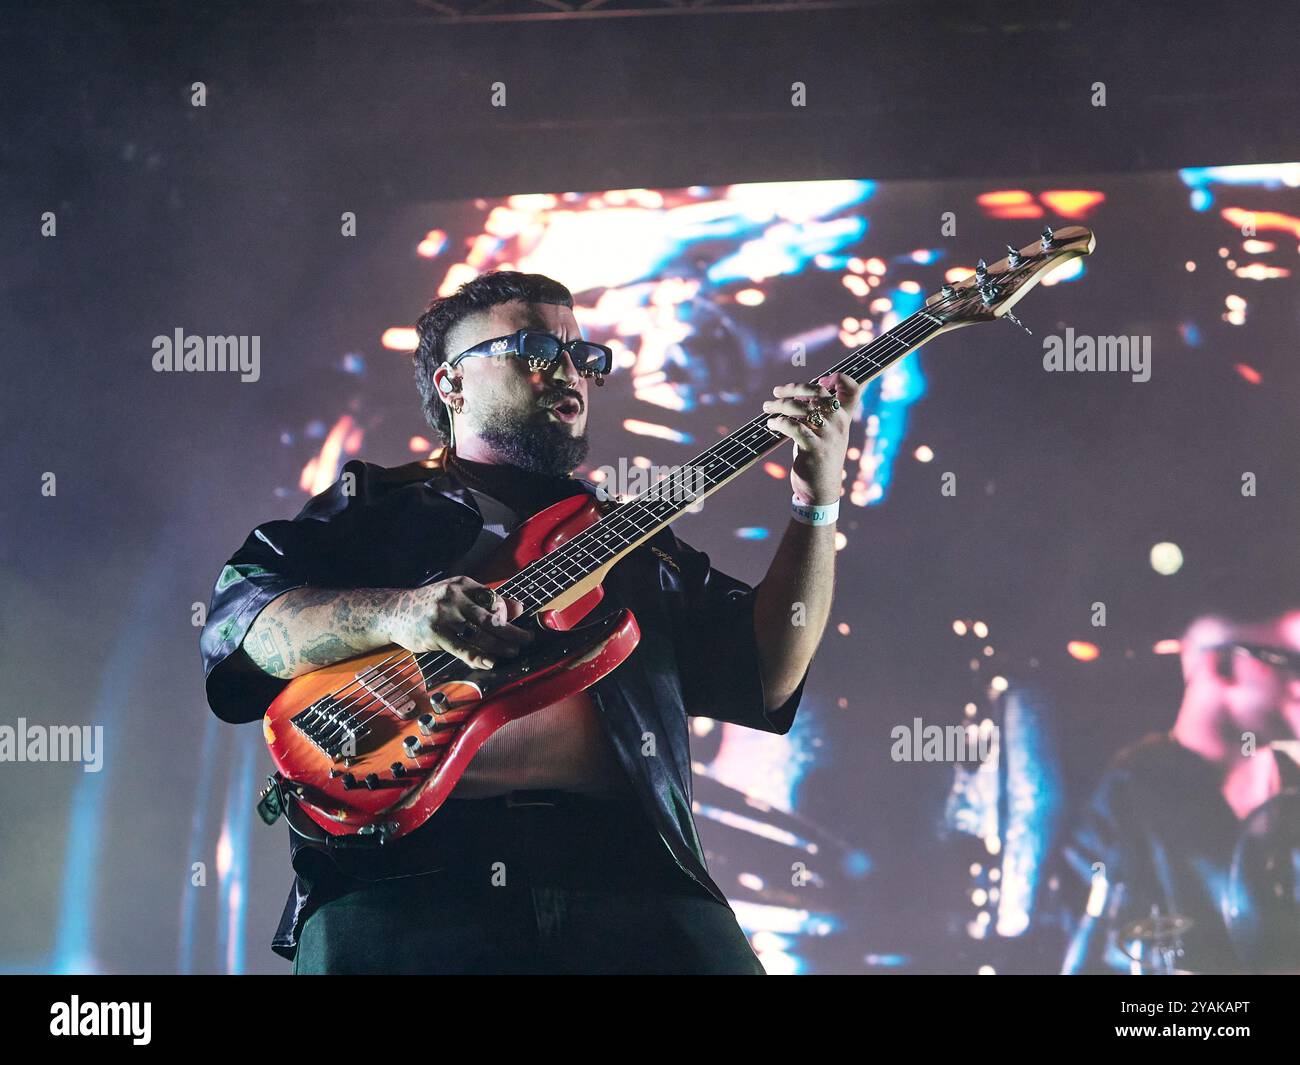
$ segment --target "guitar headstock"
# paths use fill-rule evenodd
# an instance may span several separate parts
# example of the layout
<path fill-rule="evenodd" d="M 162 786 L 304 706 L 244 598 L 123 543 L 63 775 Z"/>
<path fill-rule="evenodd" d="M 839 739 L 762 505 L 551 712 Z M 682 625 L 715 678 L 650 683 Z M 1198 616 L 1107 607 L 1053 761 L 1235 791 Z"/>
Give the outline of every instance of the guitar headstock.
<path fill-rule="evenodd" d="M 1007 315 L 1018 301 L 1044 277 L 1065 262 L 1091 253 L 1095 246 L 1095 237 L 1091 230 L 1081 226 L 1069 226 L 1056 231 L 1046 227 L 1039 241 L 1017 250 L 1007 245 L 1008 255 L 989 266 L 981 259 L 974 274 L 962 281 L 947 285 L 926 300 L 927 312 L 953 328 Z"/>

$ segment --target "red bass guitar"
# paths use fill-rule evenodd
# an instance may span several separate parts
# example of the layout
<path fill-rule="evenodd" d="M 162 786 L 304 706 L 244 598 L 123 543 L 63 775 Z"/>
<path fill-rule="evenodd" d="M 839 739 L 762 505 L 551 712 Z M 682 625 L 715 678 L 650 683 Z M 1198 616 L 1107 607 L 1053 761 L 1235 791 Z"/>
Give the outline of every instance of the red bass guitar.
<path fill-rule="evenodd" d="M 619 559 L 788 439 L 766 428 L 767 414 L 749 421 L 679 469 L 689 472 L 689 486 L 659 483 L 629 502 L 611 507 L 586 494 L 564 500 L 526 520 L 471 577 L 524 604 L 524 612 L 514 623 L 532 627 L 537 636 L 526 652 L 490 671 L 474 669 L 446 652 L 413 653 L 395 647 L 348 660 L 299 676 L 288 684 L 264 714 L 264 735 L 277 770 L 258 808 L 269 821 L 291 802 L 330 836 L 370 837 L 375 844 L 401 837 L 424 823 L 444 802 L 481 745 L 502 725 L 584 690 L 619 666 L 636 647 L 640 633 L 631 611 L 619 610 L 583 624 L 602 598 L 601 581 Z M 1068 226 L 987 266 L 982 260 L 974 275 L 929 297 L 921 309 L 827 370 L 865 382 L 938 333 L 1003 316 L 1046 274 L 1066 260 L 1089 254 L 1096 244 L 1092 232 Z"/>

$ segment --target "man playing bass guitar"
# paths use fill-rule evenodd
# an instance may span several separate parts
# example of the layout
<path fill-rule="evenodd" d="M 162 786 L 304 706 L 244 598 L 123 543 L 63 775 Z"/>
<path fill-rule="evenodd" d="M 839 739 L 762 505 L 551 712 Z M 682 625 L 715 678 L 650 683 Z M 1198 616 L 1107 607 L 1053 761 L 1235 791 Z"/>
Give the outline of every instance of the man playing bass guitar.
<path fill-rule="evenodd" d="M 698 715 L 780 734 L 789 731 L 830 610 L 834 577 L 836 517 L 849 428 L 861 387 L 845 374 L 833 374 L 816 384 L 784 384 L 763 407 L 768 428 L 794 441 L 792 513 L 766 575 L 756 588 L 729 577 L 664 526 L 621 558 L 602 581 L 605 602 L 631 609 L 641 633 L 635 652 L 589 688 L 499 727 L 478 751 L 442 806 L 415 830 L 380 847 L 345 846 L 290 819 L 294 885 L 272 947 L 305 973 L 762 973 L 761 967 L 706 865 L 692 816 L 688 716 Z M 520 624 L 521 603 L 467 576 L 532 514 L 596 486 L 570 476 L 588 455 L 589 383 L 613 369 L 610 349 L 582 340 L 568 289 L 545 276 L 504 271 L 482 275 L 433 303 L 419 321 L 416 377 L 427 421 L 450 443 L 440 458 L 389 469 L 355 460 L 293 520 L 267 522 L 252 532 L 218 577 L 202 641 L 210 706 L 225 722 L 255 722 L 292 678 L 391 645 L 413 652 L 444 652 L 477 669 L 492 670 L 525 655 L 537 634 Z"/>

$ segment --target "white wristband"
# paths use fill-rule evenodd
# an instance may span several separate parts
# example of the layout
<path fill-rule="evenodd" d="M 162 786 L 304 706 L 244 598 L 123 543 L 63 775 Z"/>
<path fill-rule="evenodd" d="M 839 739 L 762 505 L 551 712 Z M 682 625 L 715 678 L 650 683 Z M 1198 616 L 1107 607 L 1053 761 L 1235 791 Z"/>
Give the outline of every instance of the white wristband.
<path fill-rule="evenodd" d="M 833 525 L 838 519 L 839 507 L 839 499 L 831 504 L 822 506 L 810 505 L 802 503 L 796 494 L 792 499 L 791 509 L 794 519 L 804 524 L 815 526 Z"/>

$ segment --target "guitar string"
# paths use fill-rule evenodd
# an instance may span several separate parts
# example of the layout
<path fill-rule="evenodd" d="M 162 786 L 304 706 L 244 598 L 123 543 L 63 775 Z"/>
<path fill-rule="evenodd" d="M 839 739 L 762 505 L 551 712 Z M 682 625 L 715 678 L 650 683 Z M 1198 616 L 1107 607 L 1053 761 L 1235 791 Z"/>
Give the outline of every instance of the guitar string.
<path fill-rule="evenodd" d="M 332 708 L 334 712 L 328 715 L 335 728 L 359 730 L 384 713 L 386 701 L 401 701 L 439 678 L 449 669 L 463 664 L 462 660 L 445 652 L 397 652 L 323 698 L 336 698 L 357 683 L 360 689 L 350 698 L 352 707 L 346 702 Z M 545 597 L 518 616 L 530 616 L 538 607 L 563 589 L 564 581 L 583 576 L 583 566 L 597 560 L 592 551 L 602 546 L 595 541 L 598 535 L 607 538 L 616 531 L 624 534 L 630 531 L 639 536 L 647 530 L 638 523 L 641 514 L 628 514 L 623 508 L 563 544 L 555 553 L 580 551 L 591 557 L 558 559 L 544 567 L 547 555 L 533 562 L 496 589 L 497 593 L 512 597 L 510 586 L 521 583 L 528 587 L 541 586 Z M 944 324 L 929 313 L 949 299 L 960 298 L 955 295 L 920 309 L 903 322 L 847 356 L 822 376 L 845 371 L 857 361 L 865 359 L 863 370 L 881 370 L 907 352 L 926 331 Z M 721 441 L 722 450 L 707 449 L 702 455 L 712 454 L 724 464 L 735 467 L 722 475 L 727 478 L 738 471 L 737 460 L 746 461 L 757 458 L 781 442 L 784 436 L 766 428 L 766 422 L 772 415 L 764 414 L 750 421 Z M 382 706 L 368 717 L 358 720 L 352 717 L 346 725 L 337 720 L 338 712 L 350 710 L 368 694 L 374 695 Z M 534 568 L 555 570 L 557 563 L 576 563 L 580 569 L 577 575 L 560 568 L 557 576 L 545 580 L 529 571 Z M 885 360 L 879 363 L 870 357 L 873 348 L 887 341 L 898 344 L 902 350 L 887 354 Z M 396 684 L 408 679 L 415 683 L 400 693 L 365 690 L 370 686 Z M 435 659 L 442 654 L 449 660 L 433 672 L 426 671 L 427 661 L 421 663 L 420 659 L 431 654 Z M 662 520 L 663 515 L 655 513 L 643 505 L 644 517 L 649 518 L 649 529 Z M 760 429 L 757 449 L 740 439 Z M 647 501 L 645 496 L 629 501 L 626 507 L 630 508 Z M 553 590 L 544 586 L 555 582 L 561 586 Z M 377 670 L 385 671 L 374 677 L 366 675 Z M 389 664 L 395 664 L 393 670 L 383 670 Z M 691 468 L 693 460 L 684 467 Z M 654 487 L 662 490 L 662 484 Z"/>
<path fill-rule="evenodd" d="M 336 732 L 340 729 L 358 731 L 387 711 L 386 702 L 403 700 L 438 679 L 450 669 L 463 665 L 462 660 L 445 652 L 423 652 L 416 654 L 399 652 L 364 673 L 357 675 L 354 680 L 324 698 L 331 698 L 345 691 L 355 683 L 361 684 L 359 690 L 348 698 L 353 702 L 350 707 L 346 702 L 334 708 L 328 716 Z M 867 359 L 863 370 L 879 370 L 901 357 L 929 328 L 945 324 L 929 315 L 932 305 L 923 308 L 889 331 L 846 357 L 823 375 L 844 371 L 860 359 Z M 726 440 L 719 442 L 725 449 L 715 453 L 720 460 L 727 451 L 739 445 L 740 453 L 725 458 L 725 464 L 734 464 L 737 459 L 748 461 L 756 458 L 780 443 L 784 436 L 767 429 L 764 424 L 771 415 L 761 415 L 730 434 Z M 588 530 L 557 548 L 556 554 L 579 546 L 585 553 L 590 554 L 590 548 L 581 544 L 584 539 L 593 540 L 598 526 L 602 526 L 607 537 L 617 525 L 631 525 L 631 531 L 638 535 L 648 531 L 637 523 L 637 516 L 620 510 L 609 516 L 607 520 L 593 524 Z M 368 695 L 374 695 L 381 705 L 370 716 L 359 720 L 348 714 L 346 724 L 336 720 L 340 710 L 351 710 Z M 538 565 L 547 561 L 547 556 L 543 556 L 496 589 L 499 594 L 510 595 L 509 586 L 533 576 L 528 571 L 536 566 L 544 571 L 547 567 Z M 879 363 L 869 357 L 872 349 L 887 340 L 899 344 L 902 349 L 886 356 L 886 361 Z M 366 690 L 369 685 L 396 684 L 408 679 L 413 682 L 410 687 L 399 693 Z M 527 617 L 538 607 L 563 589 L 563 579 L 554 581 L 561 586 L 555 589 L 542 588 L 545 597 L 520 614 Z M 740 436 L 760 429 L 762 437 L 771 437 L 756 449 L 740 440 Z M 596 560 L 594 555 L 586 560 L 576 558 L 567 560 L 579 564 L 579 574 L 559 571 L 564 579 L 582 578 L 582 565 Z M 394 670 L 373 678 L 367 677 L 366 673 L 380 669 L 394 659 L 398 659 Z M 435 661 L 440 654 L 448 660 L 433 672 L 426 671 L 430 654 Z M 650 519 L 650 529 L 664 516 L 651 512 L 644 515 Z M 525 586 L 549 583 L 537 580 L 525 581 Z M 645 497 L 639 497 L 626 504 L 630 509 Z M 739 470 L 738 465 L 723 476 L 730 476 Z M 627 533 L 627 528 L 619 528 L 618 532 Z M 905 336 L 915 330 L 917 335 Z M 413 665 L 416 672 L 410 672 Z"/>
<path fill-rule="evenodd" d="M 435 661 L 438 655 L 444 655 L 447 660 L 437 671 L 431 672 L 426 671 L 428 660 L 422 663 L 420 658 L 430 655 L 429 651 L 411 656 L 409 652 L 405 655 L 399 653 L 393 657 L 399 659 L 395 670 L 375 678 L 366 678 L 362 673 L 353 679 L 360 682 L 360 689 L 352 698 L 352 707 L 345 704 L 332 708 L 334 712 L 328 715 L 336 733 L 340 729 L 358 732 L 376 718 L 385 714 L 391 705 L 391 701 L 401 701 L 442 676 L 446 671 L 462 664 L 462 660 L 444 652 L 432 652 Z M 928 314 L 930 307 L 925 307 L 897 326 L 862 348 L 852 353 L 829 370 L 827 374 L 844 371 L 861 358 L 867 358 L 867 365 L 861 369 L 880 370 L 906 352 L 929 327 L 944 324 Z M 766 429 L 765 424 L 770 415 L 762 415 L 743 426 L 719 444 L 727 445 L 724 451 L 736 445 L 749 454 L 740 454 L 726 458 L 726 464 L 733 464 L 737 458 L 747 461 L 756 458 L 778 444 L 783 439 L 783 435 Z M 340 710 L 350 710 L 365 698 L 367 686 L 378 684 L 397 684 L 408 679 L 413 682 L 410 687 L 399 693 L 371 691 L 381 705 L 368 717 L 358 720 L 349 713 L 345 715 L 347 722 L 342 724 L 337 718 Z M 605 526 L 605 535 L 609 536 L 616 524 L 632 524 L 632 530 L 638 535 L 647 531 L 637 523 L 636 516 L 620 512 L 610 516 L 611 521 L 594 523 L 590 530 L 595 530 L 597 525 Z M 868 357 L 871 349 L 886 340 L 899 344 L 902 350 L 887 356 L 887 361 L 878 364 Z M 538 563 L 546 561 L 546 555 L 497 588 L 498 594 L 511 594 L 506 589 L 529 575 L 528 570 Z M 762 428 L 761 435 L 772 438 L 761 443 L 758 450 L 740 440 L 743 434 Z M 558 591 L 563 591 L 563 581 L 559 579 L 560 589 L 543 588 L 544 598 L 532 606 L 533 611 Z M 557 552 L 579 546 L 583 536 L 578 536 L 562 545 Z M 579 565 L 578 579 L 583 576 L 582 566 L 597 559 L 593 556 L 585 560 L 576 558 L 569 560 Z M 664 517 L 651 512 L 646 514 L 652 527 Z M 573 579 L 576 575 L 561 569 L 562 578 Z M 903 337 L 919 326 L 918 336 Z M 347 691 L 352 684 L 345 684 L 337 692 Z M 737 466 L 725 475 L 730 476 L 739 470 Z M 629 508 L 637 503 L 641 497 L 628 503 Z M 372 670 L 382 667 L 386 663 L 378 663 Z M 531 614 L 529 609 L 519 616 Z M 590 555 L 590 549 L 583 547 L 584 551 Z M 719 459 L 725 452 L 717 452 Z M 413 665 L 416 672 L 410 672 Z M 714 449 L 706 449 L 706 454 Z"/>
<path fill-rule="evenodd" d="M 322 697 L 317 702 L 340 695 L 356 684 L 360 686 L 351 699 L 358 702 L 371 693 L 381 705 L 370 716 L 359 721 L 348 714 L 352 729 L 360 729 L 390 708 L 389 699 L 402 700 L 463 663 L 460 659 L 445 652 L 397 652 L 359 674 L 334 692 Z M 650 530 L 641 528 L 631 510 L 648 501 L 645 493 L 605 519 L 597 522 L 565 544 L 530 564 L 495 590 L 500 594 L 508 594 L 509 586 L 521 582 L 527 587 L 549 583 L 530 571 L 536 568 L 545 573 L 550 555 L 561 555 L 579 547 L 589 558 L 559 558 L 548 563 L 553 571 L 561 563 L 573 562 L 580 569 L 576 575 L 562 568 L 552 580 L 559 586 L 554 589 L 542 588 L 544 596 L 518 616 L 529 616 L 539 607 L 564 589 L 564 582 L 584 577 L 583 567 L 596 560 L 598 566 L 608 560 L 597 560 L 592 550 L 600 545 L 593 542 L 603 528 L 606 539 L 618 526 L 630 523 L 637 536 Z M 950 303 L 970 299 L 969 287 L 951 293 L 923 306 L 902 322 L 847 356 L 822 376 L 844 371 L 861 358 L 867 360 L 863 370 L 882 370 L 916 346 L 930 325 L 940 327 L 946 323 L 929 313 Z M 707 455 L 719 446 L 716 456 L 725 465 L 734 464 L 737 458 L 746 463 L 768 452 L 783 439 L 783 435 L 766 429 L 766 422 L 770 415 L 760 415 L 702 454 Z M 398 683 L 405 678 L 413 665 L 416 673 L 409 677 L 414 683 L 399 694 L 365 690 L 367 685 L 377 683 Z M 870 356 L 873 349 L 886 341 L 898 344 L 902 350 L 886 356 L 885 362 L 877 363 Z M 1008 272 L 997 276 L 1003 279 L 1028 269 L 1040 258 L 1036 253 Z M 742 435 L 760 429 L 758 449 L 742 442 Z M 650 528 L 661 522 L 664 516 L 641 506 L 650 520 Z M 436 661 L 440 655 L 446 660 L 436 671 L 427 672 L 425 667 Z M 746 454 L 724 457 L 727 449 L 738 445 Z M 373 677 L 367 675 L 390 665 L 396 660 L 394 671 L 382 672 Z M 332 713 L 330 717 L 336 729 L 349 727 L 338 722 Z M 738 465 L 724 475 L 729 477 L 740 471 Z M 916 335 L 903 338 L 915 327 L 921 327 Z M 626 533 L 626 528 L 618 528 L 619 533 Z M 590 547 L 585 541 L 593 541 Z"/>

